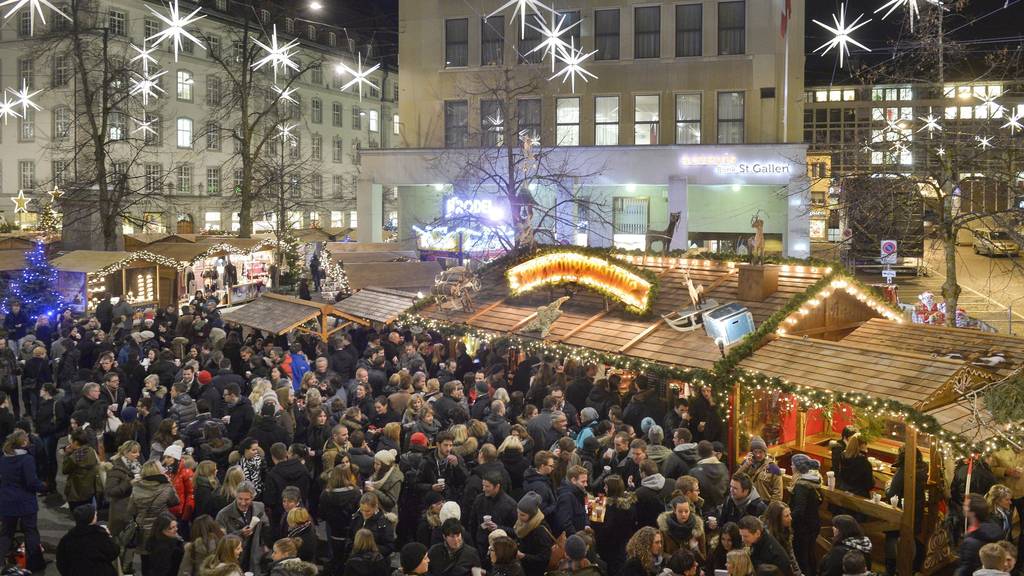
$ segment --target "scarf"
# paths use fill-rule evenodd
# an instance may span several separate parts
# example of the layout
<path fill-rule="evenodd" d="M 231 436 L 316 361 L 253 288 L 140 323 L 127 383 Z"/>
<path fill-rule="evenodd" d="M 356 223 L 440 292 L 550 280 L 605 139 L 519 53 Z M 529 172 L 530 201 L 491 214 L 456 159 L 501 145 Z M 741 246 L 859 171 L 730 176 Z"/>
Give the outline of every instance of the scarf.
<path fill-rule="evenodd" d="M 674 513 L 669 512 L 666 519 L 667 531 L 670 536 L 675 540 L 682 541 L 687 541 L 692 538 L 696 527 L 696 516 L 692 512 L 685 523 L 679 523 Z"/>
<path fill-rule="evenodd" d="M 308 521 L 298 525 L 290 529 L 289 528 L 288 537 L 293 538 L 300 537 L 306 530 L 312 526 L 311 522 Z"/>
<path fill-rule="evenodd" d="M 514 527 L 514 531 L 517 538 L 521 539 L 526 537 L 542 523 L 544 519 L 544 513 L 538 510 L 534 516 L 525 523 L 517 519 Z"/>
<path fill-rule="evenodd" d="M 262 492 L 263 484 L 262 473 L 262 457 L 257 455 L 251 459 L 242 458 L 238 461 L 243 470 L 245 479 L 253 484 L 258 494 Z"/>

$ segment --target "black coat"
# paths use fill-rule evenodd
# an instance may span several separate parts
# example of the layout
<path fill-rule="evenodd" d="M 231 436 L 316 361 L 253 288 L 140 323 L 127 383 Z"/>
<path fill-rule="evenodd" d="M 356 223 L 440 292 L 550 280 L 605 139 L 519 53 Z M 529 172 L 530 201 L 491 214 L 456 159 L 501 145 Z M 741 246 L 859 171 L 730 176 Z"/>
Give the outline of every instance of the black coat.
<path fill-rule="evenodd" d="M 237 445 L 244 439 L 252 426 L 255 418 L 254 410 L 250 400 L 246 397 L 241 397 L 236 404 L 226 409 L 226 414 L 231 417 L 228 426 L 228 437 Z"/>
<path fill-rule="evenodd" d="M 822 560 L 818 572 L 819 576 L 843 576 L 842 560 L 845 554 L 853 550 L 857 550 L 863 553 L 867 559 L 870 559 L 871 545 L 871 541 L 866 537 L 852 537 L 833 544 L 833 546 Z"/>
<path fill-rule="evenodd" d="M 798 478 L 793 487 L 789 504 L 793 518 L 792 525 L 794 533 L 812 534 L 816 535 L 820 532 L 821 524 L 819 509 L 822 499 L 820 488 L 820 481 L 816 486 L 810 479 Z"/>
<path fill-rule="evenodd" d="M 841 489 L 863 497 L 868 497 L 871 489 L 874 485 L 873 471 L 866 455 L 860 454 L 852 458 L 843 458 L 841 471 L 837 476 L 837 487 Z"/>
<path fill-rule="evenodd" d="M 350 532 L 352 538 L 354 539 L 355 533 L 360 529 L 365 528 L 369 530 L 373 533 L 375 541 L 381 554 L 387 556 L 394 552 L 396 547 L 396 541 L 395 526 L 387 519 L 382 511 L 378 510 L 376 514 L 366 521 L 360 512 L 354 514 L 351 521 Z"/>
<path fill-rule="evenodd" d="M 353 516 L 357 512 L 362 494 L 357 488 L 351 487 L 332 490 L 324 490 L 320 496 L 318 511 L 319 518 L 327 523 L 332 537 L 337 538 L 348 538 L 351 532 L 351 527 Z"/>
<path fill-rule="evenodd" d="M 592 524 L 595 534 L 595 545 L 600 552 L 601 558 L 607 562 L 609 574 L 617 574 L 626 559 L 626 545 L 636 529 L 635 497 L 629 494 L 621 499 L 609 500 L 606 507 L 604 522 Z"/>
<path fill-rule="evenodd" d="M 488 532 L 481 527 L 484 516 L 491 516 L 491 521 L 510 535 L 517 519 L 517 502 L 503 490 L 496 497 L 490 497 L 481 493 L 476 498 L 466 517 L 466 525 L 471 541 L 476 548 L 485 551 L 488 547 Z"/>
<path fill-rule="evenodd" d="M 57 548 L 56 558 L 57 568 L 61 576 L 117 576 L 117 572 L 112 562 L 119 556 L 119 549 L 108 532 L 100 525 L 94 524 L 83 526 L 77 526 L 73 528 L 62 537 Z"/>
<path fill-rule="evenodd" d="M 168 538 L 159 536 L 151 541 L 149 566 L 150 564 L 150 573 L 144 576 L 176 576 L 184 553 L 184 542 L 179 538 Z"/>
<path fill-rule="evenodd" d="M 1003 531 L 1001 525 L 991 522 L 982 522 L 975 530 L 966 534 L 958 550 L 959 563 L 953 576 L 972 576 L 974 572 L 982 567 L 979 555 L 979 551 L 985 544 L 997 542 L 1003 538 Z"/>
<path fill-rule="evenodd" d="M 390 566 L 386 559 L 379 553 L 369 552 L 361 552 L 350 556 L 345 563 L 343 576 L 386 576 L 390 571 Z"/>
<path fill-rule="evenodd" d="M 585 505 L 585 492 L 565 479 L 558 489 L 557 496 L 556 512 L 553 522 L 553 533 L 558 534 L 564 533 L 568 536 L 584 529 L 588 524 L 588 517 Z"/>
<path fill-rule="evenodd" d="M 445 543 L 441 542 L 430 547 L 428 552 L 429 564 L 429 573 L 433 576 L 470 576 L 473 568 L 482 566 L 480 557 L 476 549 L 469 545 L 464 543 L 462 547 L 453 553 L 449 551 Z"/>
<path fill-rule="evenodd" d="M 499 455 L 499 458 L 509 475 L 511 482 L 510 486 L 505 489 L 514 498 L 520 497 L 523 492 L 524 477 L 526 473 L 530 468 L 530 463 L 520 450 L 516 450 L 508 449 Z"/>
<path fill-rule="evenodd" d="M 543 519 L 538 527 L 520 537 L 516 536 L 519 543 L 519 552 L 523 553 L 525 557 L 520 560 L 526 576 L 542 576 L 546 573 L 551 554 L 551 549 L 555 541 L 547 524 Z"/>
<path fill-rule="evenodd" d="M 531 467 L 524 473 L 523 494 L 527 493 L 531 491 L 536 492 L 541 498 L 541 510 L 544 514 L 546 519 L 552 521 L 556 512 L 556 506 L 557 502 L 555 493 L 549 476 L 541 475 L 536 469 Z"/>
<path fill-rule="evenodd" d="M 248 436 L 256 440 L 265 454 L 270 454 L 270 449 L 272 445 L 279 442 L 287 445 L 291 441 L 285 429 L 273 418 L 269 417 L 259 417 L 249 431 Z"/>
<path fill-rule="evenodd" d="M 750 547 L 750 555 L 753 566 L 756 568 L 762 565 L 768 564 L 776 566 L 783 576 L 792 576 L 793 572 L 791 563 L 788 553 L 776 539 L 766 532 L 762 531 L 760 539 Z"/>

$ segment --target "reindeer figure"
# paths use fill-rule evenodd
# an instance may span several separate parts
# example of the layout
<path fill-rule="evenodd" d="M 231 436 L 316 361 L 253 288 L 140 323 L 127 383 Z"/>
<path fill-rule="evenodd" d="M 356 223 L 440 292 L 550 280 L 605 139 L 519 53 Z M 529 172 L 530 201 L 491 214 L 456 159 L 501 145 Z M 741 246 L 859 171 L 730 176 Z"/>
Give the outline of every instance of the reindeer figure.
<path fill-rule="evenodd" d="M 755 230 L 755 234 L 751 241 L 750 252 L 751 257 L 750 261 L 752 265 L 764 265 L 764 259 L 765 240 L 764 235 L 764 221 L 761 217 L 761 210 L 758 210 L 753 216 L 751 220 L 751 227 Z"/>
<path fill-rule="evenodd" d="M 692 305 L 695 310 L 704 302 L 704 288 L 702 284 L 695 287 L 689 273 L 689 267 L 683 269 L 684 276 L 688 292 Z"/>

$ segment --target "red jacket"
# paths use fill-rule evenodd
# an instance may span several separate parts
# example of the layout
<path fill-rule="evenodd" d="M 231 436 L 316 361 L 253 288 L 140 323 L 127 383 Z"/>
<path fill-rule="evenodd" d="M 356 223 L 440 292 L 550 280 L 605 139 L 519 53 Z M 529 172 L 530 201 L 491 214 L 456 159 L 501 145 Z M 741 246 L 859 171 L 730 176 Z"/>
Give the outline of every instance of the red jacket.
<path fill-rule="evenodd" d="M 178 496 L 179 503 L 168 510 L 179 519 L 185 521 L 191 520 L 195 507 L 193 480 L 193 471 L 180 463 L 177 473 L 173 475 L 169 474 L 168 477 Z"/>

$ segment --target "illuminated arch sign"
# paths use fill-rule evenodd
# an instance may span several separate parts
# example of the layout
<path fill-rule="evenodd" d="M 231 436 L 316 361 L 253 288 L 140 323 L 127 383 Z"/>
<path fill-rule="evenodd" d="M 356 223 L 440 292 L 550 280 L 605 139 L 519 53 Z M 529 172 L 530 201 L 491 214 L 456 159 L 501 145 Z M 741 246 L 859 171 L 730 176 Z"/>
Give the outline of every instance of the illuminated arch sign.
<path fill-rule="evenodd" d="M 630 311 L 641 314 L 646 313 L 651 306 L 652 286 L 650 281 L 620 265 L 613 263 L 607 259 L 574 252 L 556 252 L 535 257 L 511 268 L 506 273 L 510 289 L 514 295 L 526 292 L 542 286 L 569 283 L 577 283 L 613 298 L 625 304 Z"/>

